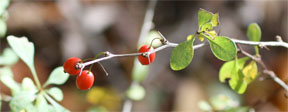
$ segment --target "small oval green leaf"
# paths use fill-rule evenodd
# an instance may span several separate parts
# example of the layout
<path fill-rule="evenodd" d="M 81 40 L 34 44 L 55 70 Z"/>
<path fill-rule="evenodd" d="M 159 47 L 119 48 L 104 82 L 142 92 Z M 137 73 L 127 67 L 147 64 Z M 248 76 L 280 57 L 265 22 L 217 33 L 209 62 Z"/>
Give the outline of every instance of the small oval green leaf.
<path fill-rule="evenodd" d="M 219 78 L 222 83 L 223 81 L 224 83 L 225 79 L 229 78 L 229 84 L 231 88 L 235 91 L 240 94 L 243 94 L 246 90 L 248 83 L 244 81 L 244 75 L 242 71 L 243 68 L 246 62 L 249 58 L 248 57 L 244 57 L 240 59 L 238 59 L 236 58 L 235 60 L 227 62 L 222 66 L 219 72 Z"/>
<path fill-rule="evenodd" d="M 260 41 L 261 39 L 261 32 L 262 34 L 260 27 L 257 23 L 253 23 L 249 25 L 247 31 L 247 35 L 249 39 L 249 40 L 254 41 Z M 259 50 L 258 46 L 254 46 L 255 51 L 256 55 L 259 55 Z"/>
<path fill-rule="evenodd" d="M 145 95 L 145 90 L 141 85 L 137 84 L 132 84 L 129 89 L 128 89 L 126 93 L 127 97 L 133 100 L 138 101 L 143 99 Z"/>
<path fill-rule="evenodd" d="M 193 45 L 193 41 L 194 43 L 195 38 L 192 39 L 181 43 L 173 49 L 170 57 L 170 65 L 171 69 L 176 71 L 181 70 L 187 67 L 191 62 L 193 58 L 194 52 Z"/>
<path fill-rule="evenodd" d="M 37 90 L 37 89 L 33 82 L 30 78 L 26 77 L 22 80 L 22 89 L 23 91 L 27 91 L 36 92 Z"/>
<path fill-rule="evenodd" d="M 2 56 L 0 56 L 0 64 L 3 65 L 11 65 L 15 64 L 18 60 L 18 57 L 17 56 L 12 49 L 8 48 L 5 48 L 3 52 Z"/>
<path fill-rule="evenodd" d="M 235 43 L 227 37 L 223 36 L 217 36 L 214 40 L 209 38 L 207 38 L 209 42 L 210 46 L 211 49 L 214 55 L 219 59 L 223 61 L 229 61 L 233 59 L 237 56 L 237 51 Z"/>
<path fill-rule="evenodd" d="M 226 79 L 227 79 L 231 78 L 233 74 L 231 74 L 236 72 L 232 70 L 235 70 L 235 60 L 233 60 L 228 62 L 227 62 L 222 65 L 219 71 L 219 78 L 220 82 L 224 83 Z M 238 67 L 241 68 L 243 68 L 244 65 L 248 59 L 251 59 L 248 57 L 242 57 L 244 58 L 237 59 L 238 63 Z"/>
<path fill-rule="evenodd" d="M 200 9 L 198 12 L 198 26 L 200 31 L 202 25 L 208 22 L 212 19 L 213 13 L 210 12 L 203 9 Z"/>
<path fill-rule="evenodd" d="M 260 41 L 261 39 L 261 31 L 260 27 L 257 23 L 253 23 L 249 25 L 247 31 L 247 35 L 249 39 L 249 40 L 254 41 Z"/>
<path fill-rule="evenodd" d="M 63 66 L 62 66 L 55 68 L 51 73 L 48 79 L 44 85 L 43 86 L 45 87 L 50 84 L 54 84 L 59 85 L 63 84 L 68 80 L 69 76 L 69 75 L 68 73 L 64 73 L 64 69 Z"/>
<path fill-rule="evenodd" d="M 62 90 L 56 87 L 53 87 L 51 88 L 47 91 L 49 95 L 51 95 L 54 99 L 58 101 L 62 101 L 63 99 L 63 94 Z"/>

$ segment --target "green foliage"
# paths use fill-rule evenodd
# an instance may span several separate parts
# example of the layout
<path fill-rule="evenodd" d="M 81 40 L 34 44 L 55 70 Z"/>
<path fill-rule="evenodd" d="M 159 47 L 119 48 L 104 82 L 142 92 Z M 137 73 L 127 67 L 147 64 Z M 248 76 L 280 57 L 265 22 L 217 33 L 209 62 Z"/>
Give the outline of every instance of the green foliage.
<path fill-rule="evenodd" d="M 31 112 L 38 111 L 45 111 L 49 112 L 60 111 L 58 112 L 69 111 L 60 105 L 49 96 L 47 94 L 51 95 L 55 99 L 58 101 L 63 101 L 63 93 L 59 88 L 53 87 L 49 89 L 44 91 L 43 87 L 41 86 L 36 73 L 34 65 L 34 44 L 28 41 L 26 37 L 19 38 L 14 36 L 8 36 L 7 40 L 9 45 L 12 49 L 7 48 L 0 57 L 2 59 L 6 59 L 1 64 L 8 66 L 6 67 L 0 68 L 0 81 L 5 85 L 11 89 L 12 93 L 12 99 L 9 104 L 12 111 L 33 111 Z M 18 57 L 23 60 L 24 63 L 28 66 L 32 73 L 34 80 L 37 84 L 37 88 L 32 80 L 32 79 L 26 77 L 22 81 L 21 85 L 16 82 L 13 78 L 13 74 L 9 66 L 17 62 Z M 62 66 L 54 69 L 50 75 L 49 79 L 46 81 L 45 86 L 52 84 L 60 85 L 65 83 L 69 77 L 69 74 L 63 72 L 64 70 Z M 48 104 L 47 99 L 52 105 Z"/>
<path fill-rule="evenodd" d="M 0 78 L 1 82 L 5 85 L 11 90 L 13 95 L 14 95 L 20 92 L 21 88 L 20 90 L 20 85 L 15 81 L 14 80 L 12 76 L 8 75 L 8 74 L 12 73 L 10 69 L 9 70 L 7 69 L 3 71 L 0 71 L 3 73 Z"/>
<path fill-rule="evenodd" d="M 244 67 L 243 72 L 244 76 L 245 76 L 244 80 L 249 84 L 251 82 L 257 77 L 258 71 L 257 65 L 255 61 L 251 61 L 249 64 Z"/>
<path fill-rule="evenodd" d="M 23 91 L 21 92 L 20 92 L 12 98 L 12 99 L 9 104 L 11 108 L 11 110 L 15 112 L 19 112 L 23 110 L 27 110 L 28 112 L 27 107 L 35 100 L 36 96 L 35 93 L 28 91 Z"/>
<path fill-rule="evenodd" d="M 233 77 L 231 73 L 235 72 L 232 70 L 235 69 L 236 61 L 236 60 L 234 60 L 224 63 L 220 69 L 219 74 L 219 78 L 220 82 L 223 82 L 221 83 L 225 82 L 225 80 L 230 78 Z M 243 67 L 247 60 L 249 60 L 249 57 L 242 57 L 244 58 L 237 59 L 237 64 L 239 66 L 241 67 L 239 68 L 243 68 Z"/>
<path fill-rule="evenodd" d="M 212 13 L 203 9 L 200 9 L 198 12 L 198 28 L 201 29 L 202 25 L 203 25 L 207 23 L 212 19 L 213 15 Z"/>
<path fill-rule="evenodd" d="M 7 66 L 15 64 L 18 60 L 18 59 L 17 55 L 13 52 L 13 50 L 9 48 L 5 48 L 1 56 L 0 57 L 0 61 L 1 59 L 0 64 L 1 65 L 6 65 Z"/>
<path fill-rule="evenodd" d="M 211 22 L 214 28 L 215 27 L 219 25 L 219 14 L 217 13 L 215 14 L 214 14 L 211 20 Z"/>
<path fill-rule="evenodd" d="M 235 60 L 224 63 L 220 69 L 219 74 L 219 76 L 220 82 L 224 82 L 226 78 L 227 79 L 231 79 L 229 81 L 229 84 L 232 89 L 240 94 L 244 93 L 247 87 L 247 82 L 244 81 L 244 75 L 242 71 L 244 65 L 249 58 L 248 57 L 244 57 L 244 58 L 237 59 L 237 57 Z"/>
<path fill-rule="evenodd" d="M 132 84 L 126 92 L 127 97 L 133 100 L 138 101 L 143 99 L 145 95 L 145 90 L 141 85 L 137 84 Z"/>
<path fill-rule="evenodd" d="M 200 101 L 198 104 L 199 107 L 202 111 L 207 112 L 211 112 L 215 111 L 218 112 L 247 112 L 254 109 L 247 107 L 244 106 L 240 106 L 238 102 L 227 96 L 220 94 L 221 95 L 214 96 L 209 99 L 209 102 L 205 101 Z"/>
<path fill-rule="evenodd" d="M 47 109 L 53 110 L 55 112 L 66 112 L 70 111 L 68 110 L 59 104 L 55 101 L 49 96 L 45 93 L 43 93 L 45 98 L 52 104 L 52 106 L 51 108 L 48 104 L 49 108 Z"/>
<path fill-rule="evenodd" d="M 204 31 L 208 31 L 213 29 L 213 27 L 215 27 L 219 25 L 219 15 L 218 13 L 214 14 L 210 12 L 203 9 L 200 9 L 198 12 L 198 30 L 199 32 Z"/>
<path fill-rule="evenodd" d="M 212 38 L 207 37 L 208 41 L 209 41 L 210 47 L 214 55 L 219 59 L 225 61 L 229 61 L 233 59 L 237 56 L 237 51 L 235 43 L 227 37 L 223 36 L 218 36 L 214 39 L 210 39 Z"/>
<path fill-rule="evenodd" d="M 261 30 L 258 24 L 257 23 L 253 23 L 249 25 L 247 31 L 247 35 L 249 39 L 249 40 L 254 41 L 260 41 L 261 39 Z"/>
<path fill-rule="evenodd" d="M 52 96 L 55 100 L 60 101 L 64 100 L 63 99 L 63 94 L 62 90 L 56 87 L 54 87 L 50 88 L 47 92 L 48 94 Z"/>
<path fill-rule="evenodd" d="M 191 62 L 193 58 L 194 52 L 193 45 L 195 38 L 193 38 L 191 39 L 179 44 L 178 46 L 174 48 L 170 57 L 170 67 L 174 70 L 181 70 L 187 67 Z"/>
<path fill-rule="evenodd" d="M 69 78 L 69 74 L 68 73 L 64 73 L 64 68 L 62 66 L 58 66 L 60 67 L 55 68 L 51 73 L 48 79 L 44 85 L 43 86 L 45 87 L 51 84 L 61 85 L 65 83 L 68 79 Z"/>
<path fill-rule="evenodd" d="M 5 20 L 0 18 L 0 30 L 1 28 L 0 33 L 0 38 L 5 36 L 7 31 L 7 25 L 5 21 Z M 1 1 L 2 1 L 3 0 L 1 0 Z M 0 10 L 1 11 L 1 8 Z M 0 12 L 0 13 L 1 13 L 2 12 Z"/>
<path fill-rule="evenodd" d="M 51 112 L 53 111 L 48 111 L 48 107 L 49 109 L 48 104 L 46 100 L 43 95 L 43 94 L 40 93 L 37 97 L 35 104 L 35 108 L 36 107 L 38 112 L 41 112 L 39 111 L 44 112 Z"/>
<path fill-rule="evenodd" d="M 4 15 L 3 14 L 7 9 L 7 8 L 9 5 L 10 0 L 0 0 L 0 16 Z"/>
<path fill-rule="evenodd" d="M 21 59 L 27 64 L 30 69 L 33 68 L 34 68 L 34 45 L 31 41 L 30 43 L 26 37 L 20 37 L 20 38 L 13 36 L 9 36 L 8 35 L 7 40 L 9 44 L 13 50 L 19 57 Z"/>
<path fill-rule="evenodd" d="M 261 39 L 261 31 L 260 27 L 257 23 L 253 23 L 249 25 L 247 31 L 247 35 L 249 39 L 249 40 L 254 41 L 260 41 Z M 257 56 L 258 54 L 259 56 L 259 50 L 258 46 L 255 46 L 254 48 Z"/>
<path fill-rule="evenodd" d="M 21 85 L 22 87 L 22 91 L 26 91 L 37 92 L 37 89 L 33 82 L 30 78 L 26 77 L 22 80 L 22 85 Z"/>

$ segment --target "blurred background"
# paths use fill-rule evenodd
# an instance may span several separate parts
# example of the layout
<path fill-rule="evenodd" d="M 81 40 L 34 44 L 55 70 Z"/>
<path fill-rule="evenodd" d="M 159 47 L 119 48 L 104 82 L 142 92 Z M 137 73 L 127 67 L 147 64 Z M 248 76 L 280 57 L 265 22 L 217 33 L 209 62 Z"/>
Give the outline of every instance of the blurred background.
<path fill-rule="evenodd" d="M 148 1 L 94 0 L 12 0 L 8 9 L 9 14 L 7 35 L 26 36 L 35 44 L 35 64 L 41 84 L 46 81 L 50 73 L 55 67 L 60 66 L 70 57 L 78 57 L 84 59 L 93 57 L 100 52 L 107 51 L 114 53 L 130 53 L 137 52 L 137 45 Z M 255 109 L 257 111 L 287 111 L 288 100 L 285 96 L 285 91 L 277 84 L 270 79 L 264 74 L 260 74 L 257 79 L 248 86 L 247 90 L 243 95 L 239 95 L 235 92 L 231 90 L 228 84 L 221 84 L 218 78 L 218 72 L 221 66 L 224 62 L 217 59 L 212 53 L 208 45 L 195 51 L 194 58 L 190 66 L 183 70 L 175 72 L 170 69 L 169 60 L 172 48 L 169 48 L 158 52 L 155 61 L 149 67 L 149 72 L 142 84 L 146 91 L 146 95 L 143 100 L 133 102 L 132 111 L 201 111 L 201 104 L 205 101 L 221 105 L 217 102 L 220 98 L 220 102 L 231 100 L 233 105 L 246 107 Z M 274 41 L 276 35 L 280 35 L 284 41 L 288 42 L 287 23 L 288 12 L 286 0 L 267 0 L 261 1 L 255 0 L 251 1 L 247 0 L 228 1 L 230 0 L 202 1 L 158 1 L 156 7 L 153 22 L 154 30 L 160 31 L 169 41 L 177 43 L 185 41 L 187 36 L 194 33 L 198 29 L 197 16 L 197 11 L 201 8 L 210 11 L 214 13 L 219 12 L 220 18 L 220 25 L 216 30 L 218 34 L 238 39 L 247 40 L 246 31 L 249 24 L 255 22 L 259 24 L 262 29 L 262 41 Z M 64 99 L 60 104 L 72 111 L 86 111 L 90 110 L 105 111 L 121 111 L 125 100 L 125 92 L 131 84 L 131 76 L 134 63 L 134 57 L 127 57 L 123 58 L 116 58 L 104 61 L 102 63 L 110 75 L 106 77 L 104 72 L 98 64 L 92 68 L 95 75 L 95 80 L 93 88 L 88 91 L 82 91 L 77 88 L 75 83 L 76 77 L 71 76 L 65 85 L 60 86 L 64 93 Z M 270 50 L 264 49 L 259 50 L 261 55 L 268 68 L 274 71 L 284 82 L 288 82 L 288 66 L 287 49 L 280 47 L 269 47 Z M 15 80 L 19 82 L 26 76 L 33 78 L 28 68 L 22 61 L 20 61 L 12 67 Z M 1 51 L 8 46 L 6 39 L 2 37 L 1 42 Z M 9 111 L 8 103 L 3 102 L 2 111 Z M 253 54 L 253 47 L 243 45 L 243 48 Z M 1 92 L 9 94 L 8 88 L 1 85 Z M 197 38 L 195 44 L 201 43 Z"/>

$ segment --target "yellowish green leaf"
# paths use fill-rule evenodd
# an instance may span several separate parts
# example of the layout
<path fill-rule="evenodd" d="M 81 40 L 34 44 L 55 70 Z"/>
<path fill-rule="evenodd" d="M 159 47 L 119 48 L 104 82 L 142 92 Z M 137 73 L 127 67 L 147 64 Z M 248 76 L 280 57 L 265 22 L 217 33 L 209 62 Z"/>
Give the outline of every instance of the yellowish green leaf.
<path fill-rule="evenodd" d="M 244 80 L 249 84 L 251 82 L 257 77 L 258 71 L 257 65 L 255 61 L 251 61 L 249 64 L 244 67 L 243 72 L 245 77 Z"/>

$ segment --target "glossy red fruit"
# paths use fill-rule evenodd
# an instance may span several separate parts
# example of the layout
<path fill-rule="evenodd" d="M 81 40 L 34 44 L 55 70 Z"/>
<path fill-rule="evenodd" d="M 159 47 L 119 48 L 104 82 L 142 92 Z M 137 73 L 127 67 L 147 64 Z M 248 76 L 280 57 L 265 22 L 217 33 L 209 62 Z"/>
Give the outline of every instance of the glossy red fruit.
<path fill-rule="evenodd" d="M 139 60 L 141 64 L 146 65 L 147 65 L 153 62 L 155 58 L 156 54 L 155 52 L 153 53 L 152 53 L 147 57 L 141 56 L 143 55 L 138 56 L 138 60 Z M 143 45 L 139 50 L 138 52 L 141 53 L 150 51 L 155 49 L 152 48 L 154 47 L 150 47 L 149 49 L 149 45 Z"/>
<path fill-rule="evenodd" d="M 65 62 L 63 66 L 64 66 L 64 71 L 70 74 L 71 75 L 75 75 L 79 74 L 81 70 L 80 69 L 76 69 L 76 64 L 81 62 L 81 59 L 76 57 L 72 57 L 67 60 Z"/>
<path fill-rule="evenodd" d="M 82 90 L 86 90 L 90 89 L 93 85 L 94 81 L 94 76 L 92 72 L 87 70 L 83 70 L 85 71 L 81 71 L 83 72 L 79 75 L 78 76 L 76 80 L 77 87 Z"/>

